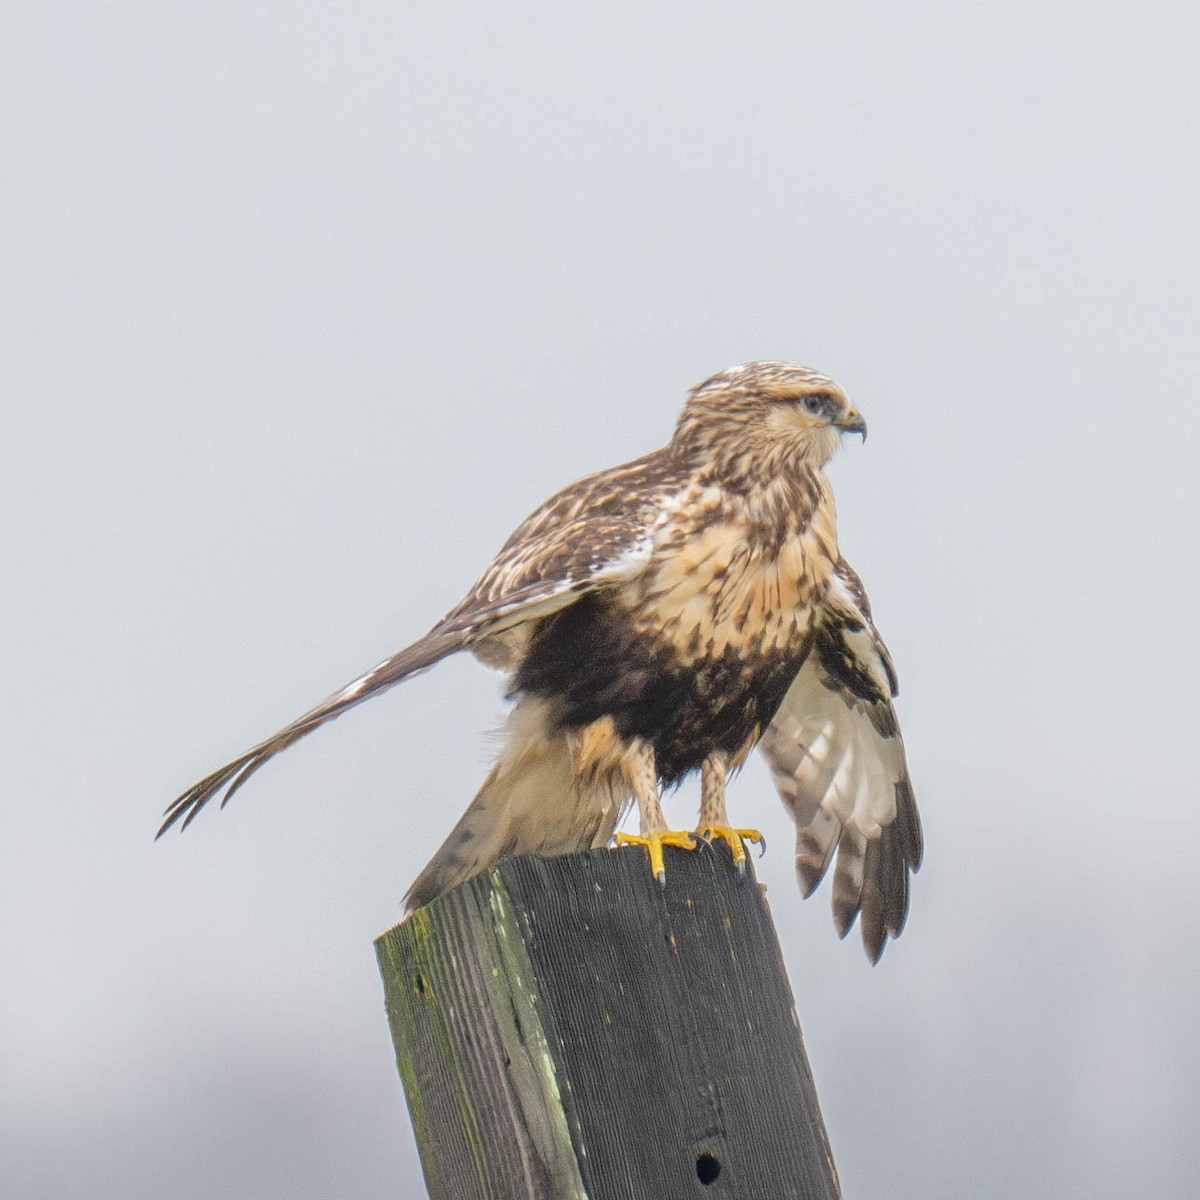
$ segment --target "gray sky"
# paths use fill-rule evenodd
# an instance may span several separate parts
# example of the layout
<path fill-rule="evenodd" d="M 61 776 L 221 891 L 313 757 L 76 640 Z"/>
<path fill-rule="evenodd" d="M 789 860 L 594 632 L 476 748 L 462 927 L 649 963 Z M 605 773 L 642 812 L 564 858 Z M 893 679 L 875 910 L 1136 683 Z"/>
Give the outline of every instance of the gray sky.
<path fill-rule="evenodd" d="M 832 932 L 827 889 L 804 904 L 791 877 L 788 820 L 756 762 L 731 790 L 734 817 L 767 830 L 766 879 L 846 1195 L 945 1198 L 1192 1196 L 1200 1165 L 1194 1125 L 1200 1052 L 1197 846 L 1198 486 L 1197 14 L 1193 5 L 1131 4 L 633 6 L 206 3 L 7 6 L 0 17 L 0 255 L 4 628 L 0 1041 L 0 1156 L 10 1195 L 28 1200 L 419 1195 L 419 1170 L 388 1039 L 371 943 L 480 780 L 501 707 L 498 677 L 455 659 L 313 737 L 262 771 L 229 808 L 154 846 L 159 810 L 186 785 L 420 633 L 457 600 L 516 522 L 553 488 L 663 442 L 689 384 L 756 356 L 810 361 L 843 382 L 872 427 L 834 463 L 843 548 L 864 576 L 902 677 L 900 709 L 929 844 L 908 930 L 876 970 Z M 694 819 L 687 791 L 669 814 Z"/>

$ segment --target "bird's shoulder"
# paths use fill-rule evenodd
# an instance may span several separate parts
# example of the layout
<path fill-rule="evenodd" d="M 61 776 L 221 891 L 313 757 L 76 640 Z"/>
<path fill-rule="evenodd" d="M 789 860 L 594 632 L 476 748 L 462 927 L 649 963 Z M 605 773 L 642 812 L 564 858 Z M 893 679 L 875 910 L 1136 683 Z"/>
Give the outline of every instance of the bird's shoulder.
<path fill-rule="evenodd" d="M 585 475 L 552 495 L 525 518 L 514 530 L 499 551 L 497 560 L 564 527 L 583 520 L 591 524 L 609 523 L 624 530 L 652 522 L 667 499 L 679 491 L 687 480 L 688 470 L 663 447 L 625 463 Z"/>
<path fill-rule="evenodd" d="M 441 621 L 441 626 L 482 622 L 488 628 L 496 618 L 504 627 L 554 610 L 589 589 L 616 584 L 635 578 L 650 560 L 655 531 L 675 494 L 685 485 L 687 471 L 664 448 L 623 464 L 588 474 L 551 496 L 518 525 L 460 603 Z"/>
<path fill-rule="evenodd" d="M 825 641 L 838 649 L 829 658 L 830 664 L 844 658 L 847 665 L 845 683 L 864 698 L 889 699 L 898 694 L 898 678 L 891 654 L 873 619 L 869 598 L 861 578 L 845 558 L 841 557 L 835 567 L 825 598 L 822 631 Z"/>

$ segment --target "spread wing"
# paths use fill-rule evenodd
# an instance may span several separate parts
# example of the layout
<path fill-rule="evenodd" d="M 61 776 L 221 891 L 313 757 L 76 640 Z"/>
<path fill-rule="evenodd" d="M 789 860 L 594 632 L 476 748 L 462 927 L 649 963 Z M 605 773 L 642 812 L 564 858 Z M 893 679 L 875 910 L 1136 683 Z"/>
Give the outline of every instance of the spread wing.
<path fill-rule="evenodd" d="M 871 962 L 879 961 L 888 936 L 899 936 L 908 913 L 909 875 L 919 868 L 922 856 L 922 832 L 892 699 L 898 687 L 889 653 L 873 624 L 862 583 L 843 558 L 839 563 L 812 649 L 760 743 L 776 785 L 797 824 L 796 868 L 806 897 L 818 887 L 836 853 L 832 901 L 835 925 L 843 938 L 860 914 L 863 942 Z"/>
<path fill-rule="evenodd" d="M 548 500 L 519 526 L 467 596 L 421 639 L 383 661 L 262 742 L 197 782 L 173 801 L 158 832 L 158 838 L 179 821 L 185 829 L 211 799 L 223 792 L 222 807 L 264 763 L 303 737 L 358 704 L 429 667 L 450 654 L 466 648 L 476 648 L 487 662 L 506 666 L 510 655 L 509 639 L 524 625 L 569 605 L 586 592 L 632 581 L 642 572 L 650 556 L 654 523 L 663 501 L 675 486 L 671 464 L 660 454 L 652 454 L 621 467 L 590 475 Z"/>

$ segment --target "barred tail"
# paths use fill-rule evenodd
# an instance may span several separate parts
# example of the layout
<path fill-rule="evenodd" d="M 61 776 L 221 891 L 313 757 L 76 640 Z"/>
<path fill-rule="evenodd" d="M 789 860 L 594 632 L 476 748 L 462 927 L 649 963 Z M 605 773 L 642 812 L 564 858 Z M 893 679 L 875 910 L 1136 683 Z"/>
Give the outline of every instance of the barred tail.
<path fill-rule="evenodd" d="M 622 783 L 609 777 L 581 778 L 576 773 L 575 754 L 566 734 L 549 728 L 542 702 L 526 698 L 518 702 L 507 720 L 505 746 L 481 787 L 448 837 L 408 890 L 403 902 L 408 910 L 417 909 L 504 858 L 529 853 L 557 856 L 607 844 L 629 800 Z"/>

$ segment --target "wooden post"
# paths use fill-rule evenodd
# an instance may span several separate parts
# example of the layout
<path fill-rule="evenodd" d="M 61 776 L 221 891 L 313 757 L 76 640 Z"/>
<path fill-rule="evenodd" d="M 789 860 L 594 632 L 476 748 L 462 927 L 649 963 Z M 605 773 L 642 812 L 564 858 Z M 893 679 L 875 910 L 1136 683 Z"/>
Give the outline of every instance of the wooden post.
<path fill-rule="evenodd" d="M 391 1030 L 431 1200 L 663 1200 L 726 1197 L 742 1200 L 836 1200 L 840 1192 L 773 925 L 752 868 L 739 880 L 726 850 L 705 846 L 693 851 L 667 848 L 665 890 L 652 878 L 642 847 L 506 860 L 412 915 L 376 941 Z"/>

